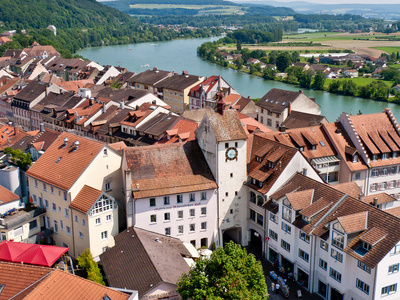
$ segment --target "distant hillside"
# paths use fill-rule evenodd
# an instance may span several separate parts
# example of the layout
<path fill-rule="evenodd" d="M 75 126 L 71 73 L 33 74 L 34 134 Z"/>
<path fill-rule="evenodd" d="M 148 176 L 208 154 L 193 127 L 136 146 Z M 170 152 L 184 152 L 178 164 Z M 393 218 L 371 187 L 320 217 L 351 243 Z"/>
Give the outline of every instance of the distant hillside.
<path fill-rule="evenodd" d="M 0 30 L 27 30 L 27 34 L 17 34 L 13 36 L 13 44 L 0 46 L 0 54 L 8 47 L 21 48 L 29 46 L 35 41 L 43 45 L 53 45 L 63 56 L 67 57 L 85 47 L 158 41 L 169 40 L 179 37 L 205 37 L 222 33 L 215 29 L 209 29 L 183 32 L 179 32 L 141 23 L 137 19 L 94 0 L 0 0 Z M 50 24 L 57 27 L 57 37 L 47 28 Z"/>
<path fill-rule="evenodd" d="M 138 25 L 138 21 L 131 17 L 115 9 L 113 9 L 94 0 L 0 0 L 0 19 L 4 24 L 5 29 L 24 28 L 44 28 L 51 24 L 56 26 L 58 29 L 73 28 L 94 28 L 102 26 L 114 26 L 118 27 L 122 24 Z"/>
<path fill-rule="evenodd" d="M 247 6 L 229 1 L 219 0 L 118 0 L 114 1 L 102 1 L 104 4 L 131 15 L 160 16 L 168 16 L 172 15 L 181 16 L 194 15 L 198 16 L 205 15 L 240 15 L 255 14 L 269 16 L 293 16 L 296 12 L 292 9 L 287 7 L 261 6 L 256 7 L 251 5 Z"/>

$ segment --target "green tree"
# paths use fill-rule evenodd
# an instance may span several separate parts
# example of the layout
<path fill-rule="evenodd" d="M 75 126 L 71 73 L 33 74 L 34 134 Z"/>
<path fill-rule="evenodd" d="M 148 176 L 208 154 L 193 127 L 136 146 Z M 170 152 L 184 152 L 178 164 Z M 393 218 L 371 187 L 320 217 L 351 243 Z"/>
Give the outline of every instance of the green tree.
<path fill-rule="evenodd" d="M 241 51 L 242 47 L 241 41 L 239 40 L 237 40 L 237 50 L 240 51 Z"/>
<path fill-rule="evenodd" d="M 263 78 L 269 80 L 274 80 L 275 74 L 275 72 L 272 68 L 268 67 L 264 69 L 263 74 Z"/>
<path fill-rule="evenodd" d="M 316 90 L 322 90 L 324 89 L 325 79 L 326 79 L 325 75 L 322 70 L 318 70 L 316 73 L 316 75 L 314 77 L 314 81 L 312 85 L 312 88 Z"/>
<path fill-rule="evenodd" d="M 225 299 L 223 300 L 250 299 L 259 300 L 268 298 L 267 287 L 261 263 L 255 259 L 254 255 L 247 253 L 240 245 L 230 242 L 223 247 L 217 249 L 212 255 L 210 259 L 201 258 L 197 261 L 195 266 L 191 268 L 188 274 L 184 274 L 179 280 L 177 290 L 184 300 L 189 299 L 197 300 L 210 299 Z"/>
<path fill-rule="evenodd" d="M 18 149 L 15 150 L 10 147 L 6 147 L 4 150 L 4 153 L 11 156 L 11 158 L 10 159 L 12 163 L 16 165 L 22 169 L 27 169 L 32 163 L 31 155 L 28 153 L 23 152 L 22 150 Z"/>
<path fill-rule="evenodd" d="M 105 285 L 105 283 L 103 279 L 103 276 L 98 265 L 94 260 L 90 251 L 90 249 L 85 249 L 82 253 L 77 259 L 79 267 L 80 267 L 85 271 L 87 275 L 87 279 L 100 284 Z"/>
<path fill-rule="evenodd" d="M 356 95 L 357 91 L 357 86 L 354 81 L 353 82 L 350 78 L 349 80 L 344 80 L 342 83 L 342 90 L 343 94 L 348 96 L 352 96 Z"/>
<path fill-rule="evenodd" d="M 306 70 L 298 77 L 299 81 L 300 87 L 306 88 L 310 88 L 311 87 L 312 77 L 312 71 L 310 70 Z"/>
<path fill-rule="evenodd" d="M 278 55 L 276 59 L 276 66 L 279 71 L 284 72 L 291 64 L 291 60 L 290 56 L 287 52 L 283 52 Z"/>
<path fill-rule="evenodd" d="M 339 93 L 341 88 L 342 83 L 340 82 L 342 81 L 335 79 L 337 80 L 333 80 L 330 84 L 328 89 L 330 91 L 328 92 L 335 93 Z"/>

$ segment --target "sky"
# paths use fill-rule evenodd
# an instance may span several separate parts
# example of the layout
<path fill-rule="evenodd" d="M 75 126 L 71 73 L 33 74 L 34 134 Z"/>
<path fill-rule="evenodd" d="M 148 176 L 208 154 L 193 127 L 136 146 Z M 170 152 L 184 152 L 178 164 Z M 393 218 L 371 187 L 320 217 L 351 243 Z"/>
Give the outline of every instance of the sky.
<path fill-rule="evenodd" d="M 326 4 L 400 4 L 400 0 L 382 0 L 378 2 L 377 0 L 274 0 L 272 1 L 278 2 L 282 2 L 283 4 L 286 2 L 293 2 L 297 1 L 308 2 Z M 234 2 L 248 2 L 248 0 L 234 0 Z M 265 4 L 268 4 L 268 1 L 264 0 L 260 0 L 260 2 L 265 2 Z M 257 0 L 250 0 L 251 2 L 255 1 L 259 1 Z"/>

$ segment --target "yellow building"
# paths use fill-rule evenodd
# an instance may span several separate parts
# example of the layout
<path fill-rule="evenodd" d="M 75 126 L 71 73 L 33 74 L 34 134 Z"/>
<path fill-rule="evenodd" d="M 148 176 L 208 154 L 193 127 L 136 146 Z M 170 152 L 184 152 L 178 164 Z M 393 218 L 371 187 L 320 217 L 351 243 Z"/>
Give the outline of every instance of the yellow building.
<path fill-rule="evenodd" d="M 189 109 L 189 93 L 191 88 L 197 85 L 203 81 L 205 77 L 194 76 L 196 75 L 190 75 L 184 72 L 180 75 L 175 73 L 170 77 L 167 78 L 155 85 L 155 87 L 158 91 L 162 90 L 162 100 L 170 106 L 172 111 L 176 112 L 181 114 L 184 111 Z"/>
<path fill-rule="evenodd" d="M 74 257 L 80 255 L 86 248 L 90 248 L 92 255 L 96 258 L 109 247 L 114 246 L 114 236 L 118 234 L 118 199 L 122 199 L 121 172 L 120 174 L 121 155 L 115 150 L 103 143 L 63 132 L 56 140 L 27 172 L 31 198 L 35 199 L 39 206 L 46 208 L 45 226 L 53 231 L 52 237 L 55 245 L 70 247 L 69 253 Z"/>

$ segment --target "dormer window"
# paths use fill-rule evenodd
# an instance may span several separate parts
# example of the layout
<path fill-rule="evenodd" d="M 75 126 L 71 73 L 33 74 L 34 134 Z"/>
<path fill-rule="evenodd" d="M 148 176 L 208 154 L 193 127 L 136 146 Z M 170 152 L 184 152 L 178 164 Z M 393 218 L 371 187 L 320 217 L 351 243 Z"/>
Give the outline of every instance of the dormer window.
<path fill-rule="evenodd" d="M 372 161 L 376 161 L 378 157 L 377 154 L 374 154 L 372 157 Z"/>
<path fill-rule="evenodd" d="M 256 159 L 257 162 L 260 163 L 262 162 L 262 157 L 257 156 Z"/>
<path fill-rule="evenodd" d="M 372 245 L 364 241 L 363 242 L 363 248 L 367 251 L 371 250 L 372 249 Z"/>
<path fill-rule="evenodd" d="M 316 150 L 316 145 L 312 145 L 312 150 Z"/>
<path fill-rule="evenodd" d="M 388 159 L 388 153 L 383 153 L 382 156 L 382 160 Z"/>
<path fill-rule="evenodd" d="M 392 158 L 397 158 L 398 156 L 398 152 L 394 151 L 392 154 Z"/>
<path fill-rule="evenodd" d="M 354 153 L 352 161 L 353 163 L 357 163 L 358 161 L 358 156 L 359 155 L 355 154 Z"/>
<path fill-rule="evenodd" d="M 299 149 L 301 153 L 302 152 L 304 151 L 304 147 L 300 147 Z"/>

